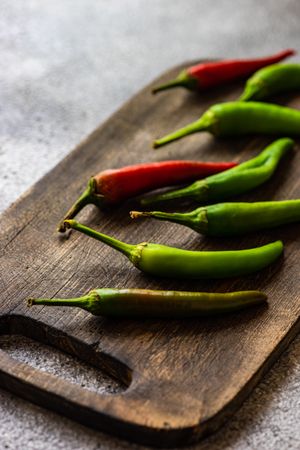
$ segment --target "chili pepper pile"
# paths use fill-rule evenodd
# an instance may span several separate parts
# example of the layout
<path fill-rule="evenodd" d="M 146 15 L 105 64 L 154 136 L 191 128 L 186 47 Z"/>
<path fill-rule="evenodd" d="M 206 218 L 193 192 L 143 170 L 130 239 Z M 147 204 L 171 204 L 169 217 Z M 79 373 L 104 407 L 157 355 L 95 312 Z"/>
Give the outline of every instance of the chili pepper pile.
<path fill-rule="evenodd" d="M 140 203 L 145 206 L 158 202 L 184 198 L 202 203 L 211 203 L 250 191 L 266 182 L 276 171 L 282 158 L 294 146 L 294 141 L 287 136 L 273 142 L 254 158 L 239 165 L 233 162 L 166 161 L 157 163 L 138 164 L 117 169 L 103 171 L 90 179 L 85 190 L 65 215 L 58 227 L 60 233 L 72 228 L 101 242 L 124 254 L 137 269 L 156 277 L 172 277 L 188 279 L 213 279 L 242 276 L 261 270 L 274 262 L 282 254 L 283 244 L 279 240 L 260 247 L 241 250 L 217 251 L 193 251 L 152 243 L 143 242 L 135 245 L 123 242 L 113 237 L 90 228 L 72 219 L 89 203 L 100 207 L 105 204 L 114 205 L 158 188 L 177 185 L 194 181 L 191 185 L 161 194 L 141 198 Z M 285 58 L 294 55 L 295 51 L 289 49 L 268 57 L 245 60 L 231 60 L 198 64 L 181 72 L 176 79 L 153 89 L 153 93 L 179 86 L 192 90 L 209 89 L 252 75 L 247 82 L 243 93 L 237 101 L 213 105 L 197 120 L 181 129 L 154 142 L 155 149 L 196 132 L 208 131 L 216 136 L 238 136 L 248 134 L 300 136 L 300 111 L 275 104 L 257 102 L 275 94 L 300 89 L 300 64 L 277 64 Z M 96 315 L 112 317 L 161 317 L 174 318 L 193 317 L 234 311 L 265 302 L 267 298 L 261 291 L 246 291 L 225 293 L 187 292 L 105 288 L 93 290 L 83 297 L 64 299 L 37 298 L 28 300 L 28 305 L 72 306 L 79 307 Z M 131 211 L 132 218 L 144 217 L 173 222 L 186 226 L 204 235 L 218 237 L 234 236 L 300 221 L 300 199 L 279 201 L 223 203 L 205 205 L 187 213 L 168 213 L 161 211 Z"/>

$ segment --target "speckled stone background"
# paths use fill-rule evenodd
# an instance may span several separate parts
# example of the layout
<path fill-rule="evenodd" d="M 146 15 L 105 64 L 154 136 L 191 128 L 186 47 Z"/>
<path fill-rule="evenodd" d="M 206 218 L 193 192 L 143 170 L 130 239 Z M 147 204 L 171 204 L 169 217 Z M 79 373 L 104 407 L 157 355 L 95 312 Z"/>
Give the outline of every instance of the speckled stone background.
<path fill-rule="evenodd" d="M 211 57 L 238 57 L 267 54 L 290 46 L 300 50 L 300 0 L 226 0 L 25 0 L 0 0 L 0 211 L 4 209 L 67 154 L 73 147 L 138 90 L 165 69 L 184 60 Z M 194 447 L 195 450 L 221 449 L 264 450 L 300 449 L 300 340 L 298 337 L 233 418 L 218 433 Z M 0 449 L 40 450 L 49 449 L 94 449 L 123 450 L 142 448 L 88 429 L 0 390 Z M 122 388 L 106 376 L 54 350 L 31 341 L 1 337 L 0 347 L 21 360 L 81 384 L 84 388 L 113 392 Z"/>

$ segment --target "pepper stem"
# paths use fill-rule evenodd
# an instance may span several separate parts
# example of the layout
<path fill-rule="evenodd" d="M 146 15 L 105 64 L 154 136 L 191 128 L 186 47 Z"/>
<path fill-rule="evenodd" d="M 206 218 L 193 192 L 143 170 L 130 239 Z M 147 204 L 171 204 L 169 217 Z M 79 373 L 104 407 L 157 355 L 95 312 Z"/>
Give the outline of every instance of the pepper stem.
<path fill-rule="evenodd" d="M 160 220 L 165 220 L 177 223 L 180 223 L 185 224 L 187 220 L 187 213 L 169 213 L 157 211 L 145 212 L 135 211 L 131 211 L 129 216 L 133 219 L 142 218 L 140 217 L 152 218 Z"/>
<path fill-rule="evenodd" d="M 209 131 L 214 124 L 214 116 L 211 111 L 207 111 L 202 117 L 196 121 L 178 130 L 173 133 L 169 134 L 158 140 L 154 141 L 153 148 L 158 148 L 165 145 L 169 143 L 180 139 L 186 136 L 197 132 L 204 131 Z"/>
<path fill-rule="evenodd" d="M 65 220 L 73 219 L 86 205 L 91 204 L 95 204 L 96 206 L 100 206 L 103 204 L 104 196 L 100 195 L 101 194 L 96 194 L 96 180 L 92 177 L 89 181 L 86 189 L 85 190 L 76 201 L 68 211 L 65 216 L 63 220 L 58 225 L 57 231 L 61 232 L 65 232 L 66 230 L 65 224 Z"/>
<path fill-rule="evenodd" d="M 239 98 L 238 101 L 245 101 L 254 100 L 258 100 L 257 95 L 259 93 L 261 93 L 261 86 L 260 86 L 256 84 L 246 84 L 245 90 Z"/>
<path fill-rule="evenodd" d="M 177 87 L 184 87 L 188 89 L 192 89 L 196 87 L 197 81 L 197 80 L 190 76 L 186 70 L 184 70 L 174 79 L 166 83 L 152 89 L 152 93 L 155 94 L 158 92 L 165 90 L 171 89 Z"/>
<path fill-rule="evenodd" d="M 47 298 L 29 298 L 27 301 L 27 306 L 30 307 L 34 305 L 39 305 L 60 306 L 74 306 L 83 308 L 87 306 L 91 299 L 91 297 L 89 294 L 84 296 L 75 298 L 64 299 L 56 298 L 51 299 Z"/>
<path fill-rule="evenodd" d="M 150 205 L 154 203 L 166 201 L 175 199 L 179 198 L 183 198 L 195 200 L 201 202 L 207 201 L 207 197 L 209 188 L 204 180 L 199 180 L 188 186 L 184 188 L 171 191 L 165 193 L 147 197 L 142 198 L 140 201 L 141 205 L 146 206 Z"/>
<path fill-rule="evenodd" d="M 124 254 L 128 257 L 130 257 L 132 253 L 136 246 L 125 243 L 107 235 L 96 231 L 92 229 L 81 224 L 74 220 L 65 220 L 63 225 L 67 228 L 71 228 L 81 232 L 108 245 Z"/>

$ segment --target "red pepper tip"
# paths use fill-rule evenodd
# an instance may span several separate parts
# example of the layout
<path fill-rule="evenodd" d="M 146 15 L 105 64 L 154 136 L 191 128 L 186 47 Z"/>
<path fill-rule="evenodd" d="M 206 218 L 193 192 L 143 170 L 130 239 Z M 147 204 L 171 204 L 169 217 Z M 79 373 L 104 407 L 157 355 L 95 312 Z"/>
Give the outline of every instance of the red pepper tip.
<path fill-rule="evenodd" d="M 297 50 L 296 49 L 288 48 L 290 49 L 286 49 L 286 50 L 282 52 L 285 53 L 288 55 L 292 56 L 297 54 Z"/>

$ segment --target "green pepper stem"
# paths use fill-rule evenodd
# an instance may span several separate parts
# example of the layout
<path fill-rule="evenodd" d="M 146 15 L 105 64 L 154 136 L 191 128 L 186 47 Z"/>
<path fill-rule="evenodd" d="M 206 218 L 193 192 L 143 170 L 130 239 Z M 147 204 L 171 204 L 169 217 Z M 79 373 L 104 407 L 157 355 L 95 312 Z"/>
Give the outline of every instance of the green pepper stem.
<path fill-rule="evenodd" d="M 246 101 L 253 100 L 257 99 L 256 96 L 259 91 L 259 86 L 255 85 L 251 84 L 253 85 L 248 84 L 250 85 L 246 85 L 245 89 L 241 96 L 239 97 L 238 101 Z"/>
<path fill-rule="evenodd" d="M 152 93 L 155 94 L 161 91 L 162 91 L 178 87 L 184 87 L 188 89 L 193 89 L 197 87 L 197 80 L 189 75 L 187 71 L 183 70 L 175 79 L 168 81 L 168 82 L 161 85 L 152 89 Z"/>
<path fill-rule="evenodd" d="M 90 295 L 85 295 L 85 296 L 74 298 L 65 299 L 55 298 L 51 299 L 47 298 L 31 298 L 27 300 L 27 304 L 29 308 L 30 307 L 34 305 L 39 305 L 60 306 L 71 306 L 82 307 L 86 306 L 89 301 L 90 301 L 91 297 Z"/>
<path fill-rule="evenodd" d="M 196 200 L 198 202 L 203 202 L 207 201 L 208 197 L 208 187 L 206 183 L 205 179 L 194 182 L 192 185 L 190 185 L 184 188 L 171 191 L 165 193 L 147 197 L 142 198 L 140 201 L 141 205 L 146 206 L 151 205 L 155 203 L 172 200 L 174 199 L 181 198 Z"/>
<path fill-rule="evenodd" d="M 130 257 L 132 253 L 136 246 L 125 243 L 107 235 L 96 231 L 92 229 L 81 224 L 74 220 L 65 220 L 64 223 L 66 228 L 71 228 L 81 232 L 104 243 L 126 255 L 128 257 Z"/>
<path fill-rule="evenodd" d="M 158 140 L 154 141 L 153 146 L 154 149 L 161 147 L 169 143 L 180 139 L 186 136 L 197 132 L 201 130 L 207 130 L 207 124 L 201 124 L 200 121 L 196 121 L 191 124 L 187 126 L 182 128 L 177 131 L 166 136 Z"/>
<path fill-rule="evenodd" d="M 208 110 L 207 112 L 202 115 L 198 120 L 158 140 L 154 141 L 153 148 L 158 148 L 165 145 L 169 143 L 180 139 L 186 136 L 197 132 L 204 131 L 209 131 L 215 123 L 215 118 L 212 112 Z"/>
<path fill-rule="evenodd" d="M 66 230 L 65 224 L 65 220 L 73 219 L 86 205 L 90 204 L 94 204 L 97 206 L 101 206 L 105 197 L 99 194 L 96 194 L 96 180 L 92 177 L 89 181 L 86 189 L 71 207 L 66 214 L 63 220 L 58 225 L 57 231 L 61 232 L 65 232 Z"/>
<path fill-rule="evenodd" d="M 165 220 L 173 222 L 185 224 L 187 220 L 187 217 L 188 213 L 169 213 L 157 211 L 145 212 L 135 211 L 131 211 L 129 216 L 133 219 L 135 219 L 143 217 L 150 218 L 154 217 L 156 219 L 161 220 Z"/>
<path fill-rule="evenodd" d="M 152 93 L 155 94 L 161 91 L 166 90 L 177 87 L 184 87 L 187 85 L 182 80 L 178 79 L 175 79 L 171 81 L 165 84 L 164 84 L 152 89 Z"/>

